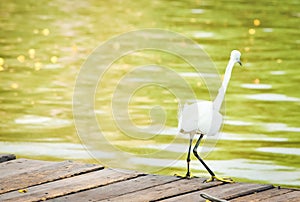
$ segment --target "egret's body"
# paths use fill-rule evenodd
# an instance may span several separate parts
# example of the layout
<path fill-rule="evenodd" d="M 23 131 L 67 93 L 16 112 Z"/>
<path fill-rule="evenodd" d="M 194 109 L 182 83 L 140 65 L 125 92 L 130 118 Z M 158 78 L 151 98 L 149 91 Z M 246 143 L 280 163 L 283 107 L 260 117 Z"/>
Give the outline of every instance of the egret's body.
<path fill-rule="evenodd" d="M 206 135 L 215 135 L 220 129 L 222 125 L 222 114 L 219 112 L 222 104 L 231 75 L 232 70 L 235 63 L 241 64 L 240 59 L 241 52 L 234 50 L 231 53 L 230 59 L 226 69 L 222 85 L 219 90 L 218 94 L 214 101 L 198 101 L 194 103 L 190 104 L 185 104 L 183 108 L 179 110 L 179 116 L 178 127 L 181 133 L 190 135 L 190 142 L 188 154 L 187 159 L 187 172 L 186 177 L 190 177 L 190 171 L 189 166 L 190 160 L 190 156 L 192 141 L 195 134 L 199 134 L 200 136 L 193 150 L 194 154 L 200 162 L 201 162 L 211 175 L 211 178 L 206 181 L 211 181 L 217 179 L 226 182 L 233 182 L 229 180 L 216 177 L 215 175 L 204 162 L 197 153 L 197 149 L 203 136 Z"/>
<path fill-rule="evenodd" d="M 179 127 L 182 133 L 189 134 L 198 134 L 211 135 L 216 134 L 219 130 L 221 126 L 222 122 L 222 116 L 219 112 L 219 111 L 214 110 L 213 102 L 204 100 L 202 101 L 197 101 L 196 103 L 190 104 L 185 104 L 181 113 L 181 115 L 179 118 L 179 123 L 181 124 Z"/>

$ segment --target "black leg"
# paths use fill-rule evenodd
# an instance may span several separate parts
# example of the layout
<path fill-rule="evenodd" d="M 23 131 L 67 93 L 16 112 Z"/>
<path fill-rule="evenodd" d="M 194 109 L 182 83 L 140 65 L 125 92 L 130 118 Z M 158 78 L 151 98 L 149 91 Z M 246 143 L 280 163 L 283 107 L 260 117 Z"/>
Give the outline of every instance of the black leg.
<path fill-rule="evenodd" d="M 191 177 L 190 172 L 190 160 L 191 162 L 190 156 L 191 148 L 193 139 L 191 135 L 190 139 L 188 152 L 187 157 L 187 170 L 186 177 L 189 178 Z"/>
<path fill-rule="evenodd" d="M 197 149 L 200 143 L 202 138 L 203 138 L 203 134 L 202 133 L 197 141 L 195 146 L 193 150 L 193 153 L 196 157 L 206 169 L 209 173 L 211 176 L 215 176 L 214 172 L 209 168 L 206 164 L 200 157 L 197 152 Z"/>

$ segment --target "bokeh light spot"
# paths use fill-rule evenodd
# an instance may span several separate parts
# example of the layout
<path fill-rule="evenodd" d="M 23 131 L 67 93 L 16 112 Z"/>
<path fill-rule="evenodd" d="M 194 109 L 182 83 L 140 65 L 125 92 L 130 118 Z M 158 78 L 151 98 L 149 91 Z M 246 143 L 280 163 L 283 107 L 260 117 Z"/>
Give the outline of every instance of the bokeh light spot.
<path fill-rule="evenodd" d="M 50 34 L 50 30 L 46 28 L 47 29 L 43 29 L 42 31 L 42 33 L 44 36 L 48 36 Z"/>
<path fill-rule="evenodd" d="M 255 19 L 254 18 L 253 23 L 255 26 L 259 26 L 261 23 L 259 19 Z"/>
<path fill-rule="evenodd" d="M 23 55 L 19 55 L 17 58 L 17 60 L 21 63 L 23 63 L 25 60 L 25 56 Z"/>
<path fill-rule="evenodd" d="M 254 35 L 256 33 L 255 29 L 252 28 L 248 30 L 248 31 L 250 35 Z"/>
<path fill-rule="evenodd" d="M 57 63 L 58 58 L 56 57 L 58 56 L 52 56 L 50 59 L 51 63 L 55 64 L 56 63 Z"/>

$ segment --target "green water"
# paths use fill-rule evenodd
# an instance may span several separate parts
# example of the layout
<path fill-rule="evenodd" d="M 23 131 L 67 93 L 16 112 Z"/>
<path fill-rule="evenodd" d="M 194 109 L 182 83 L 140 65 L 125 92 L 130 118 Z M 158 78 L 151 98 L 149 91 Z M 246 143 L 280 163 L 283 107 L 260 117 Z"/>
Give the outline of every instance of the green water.
<path fill-rule="evenodd" d="M 0 0 L 0 7 L 0 106 L 0 153 L 14 153 L 19 157 L 49 160 L 73 159 L 88 162 L 97 162 L 82 145 L 74 124 L 72 109 L 72 98 L 77 76 L 82 65 L 96 47 L 113 36 L 144 28 L 160 28 L 180 33 L 196 41 L 209 55 L 220 73 L 224 72 L 230 52 L 234 48 L 241 51 L 244 68 L 235 67 L 226 96 L 225 119 L 220 138 L 214 150 L 206 155 L 205 160 L 219 176 L 230 176 L 241 181 L 263 182 L 300 187 L 300 133 L 299 54 L 300 5 L 299 1 L 205 1 L 95 1 L 10 1 Z M 128 106 L 132 122 L 139 126 L 144 126 L 150 124 L 149 111 L 153 106 L 162 106 L 167 114 L 166 127 L 160 134 L 148 139 L 133 139 L 122 134 L 114 124 L 110 104 L 117 82 L 136 67 L 146 64 L 155 64 L 169 67 L 183 76 L 197 93 L 197 99 L 209 99 L 203 81 L 192 73 L 192 69 L 181 60 L 166 53 L 154 51 L 143 51 L 121 58 L 112 65 L 95 92 L 95 111 L 98 121 L 104 123 L 103 133 L 110 143 L 119 151 L 131 154 L 133 159 L 123 159 L 114 155 L 103 146 L 93 148 L 108 166 L 110 160 L 115 159 L 120 163 L 112 166 L 170 175 L 185 173 L 185 154 L 188 144 L 188 137 L 176 135 L 178 103 L 175 96 L 167 90 L 154 86 L 147 86 L 135 92 Z M 208 175 L 194 158 L 191 171 L 197 176 Z M 142 82 L 136 78 L 133 82 Z M 166 147 L 173 142 L 173 147 Z M 86 121 L 87 128 L 90 120 Z"/>

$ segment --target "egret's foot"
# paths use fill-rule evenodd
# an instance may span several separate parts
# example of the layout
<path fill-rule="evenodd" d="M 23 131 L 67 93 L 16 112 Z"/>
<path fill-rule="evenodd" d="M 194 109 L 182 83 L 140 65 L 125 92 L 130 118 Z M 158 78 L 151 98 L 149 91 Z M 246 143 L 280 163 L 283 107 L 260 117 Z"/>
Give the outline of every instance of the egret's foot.
<path fill-rule="evenodd" d="M 188 171 L 188 174 L 187 172 L 185 176 L 184 176 L 176 174 L 174 176 L 184 179 L 191 179 L 192 177 L 190 173 Z"/>
<path fill-rule="evenodd" d="M 234 183 L 234 181 L 230 178 L 222 178 L 215 176 L 211 176 L 210 178 L 204 181 L 204 182 L 209 183 L 207 182 L 211 182 L 215 180 L 220 181 L 226 183 Z"/>

